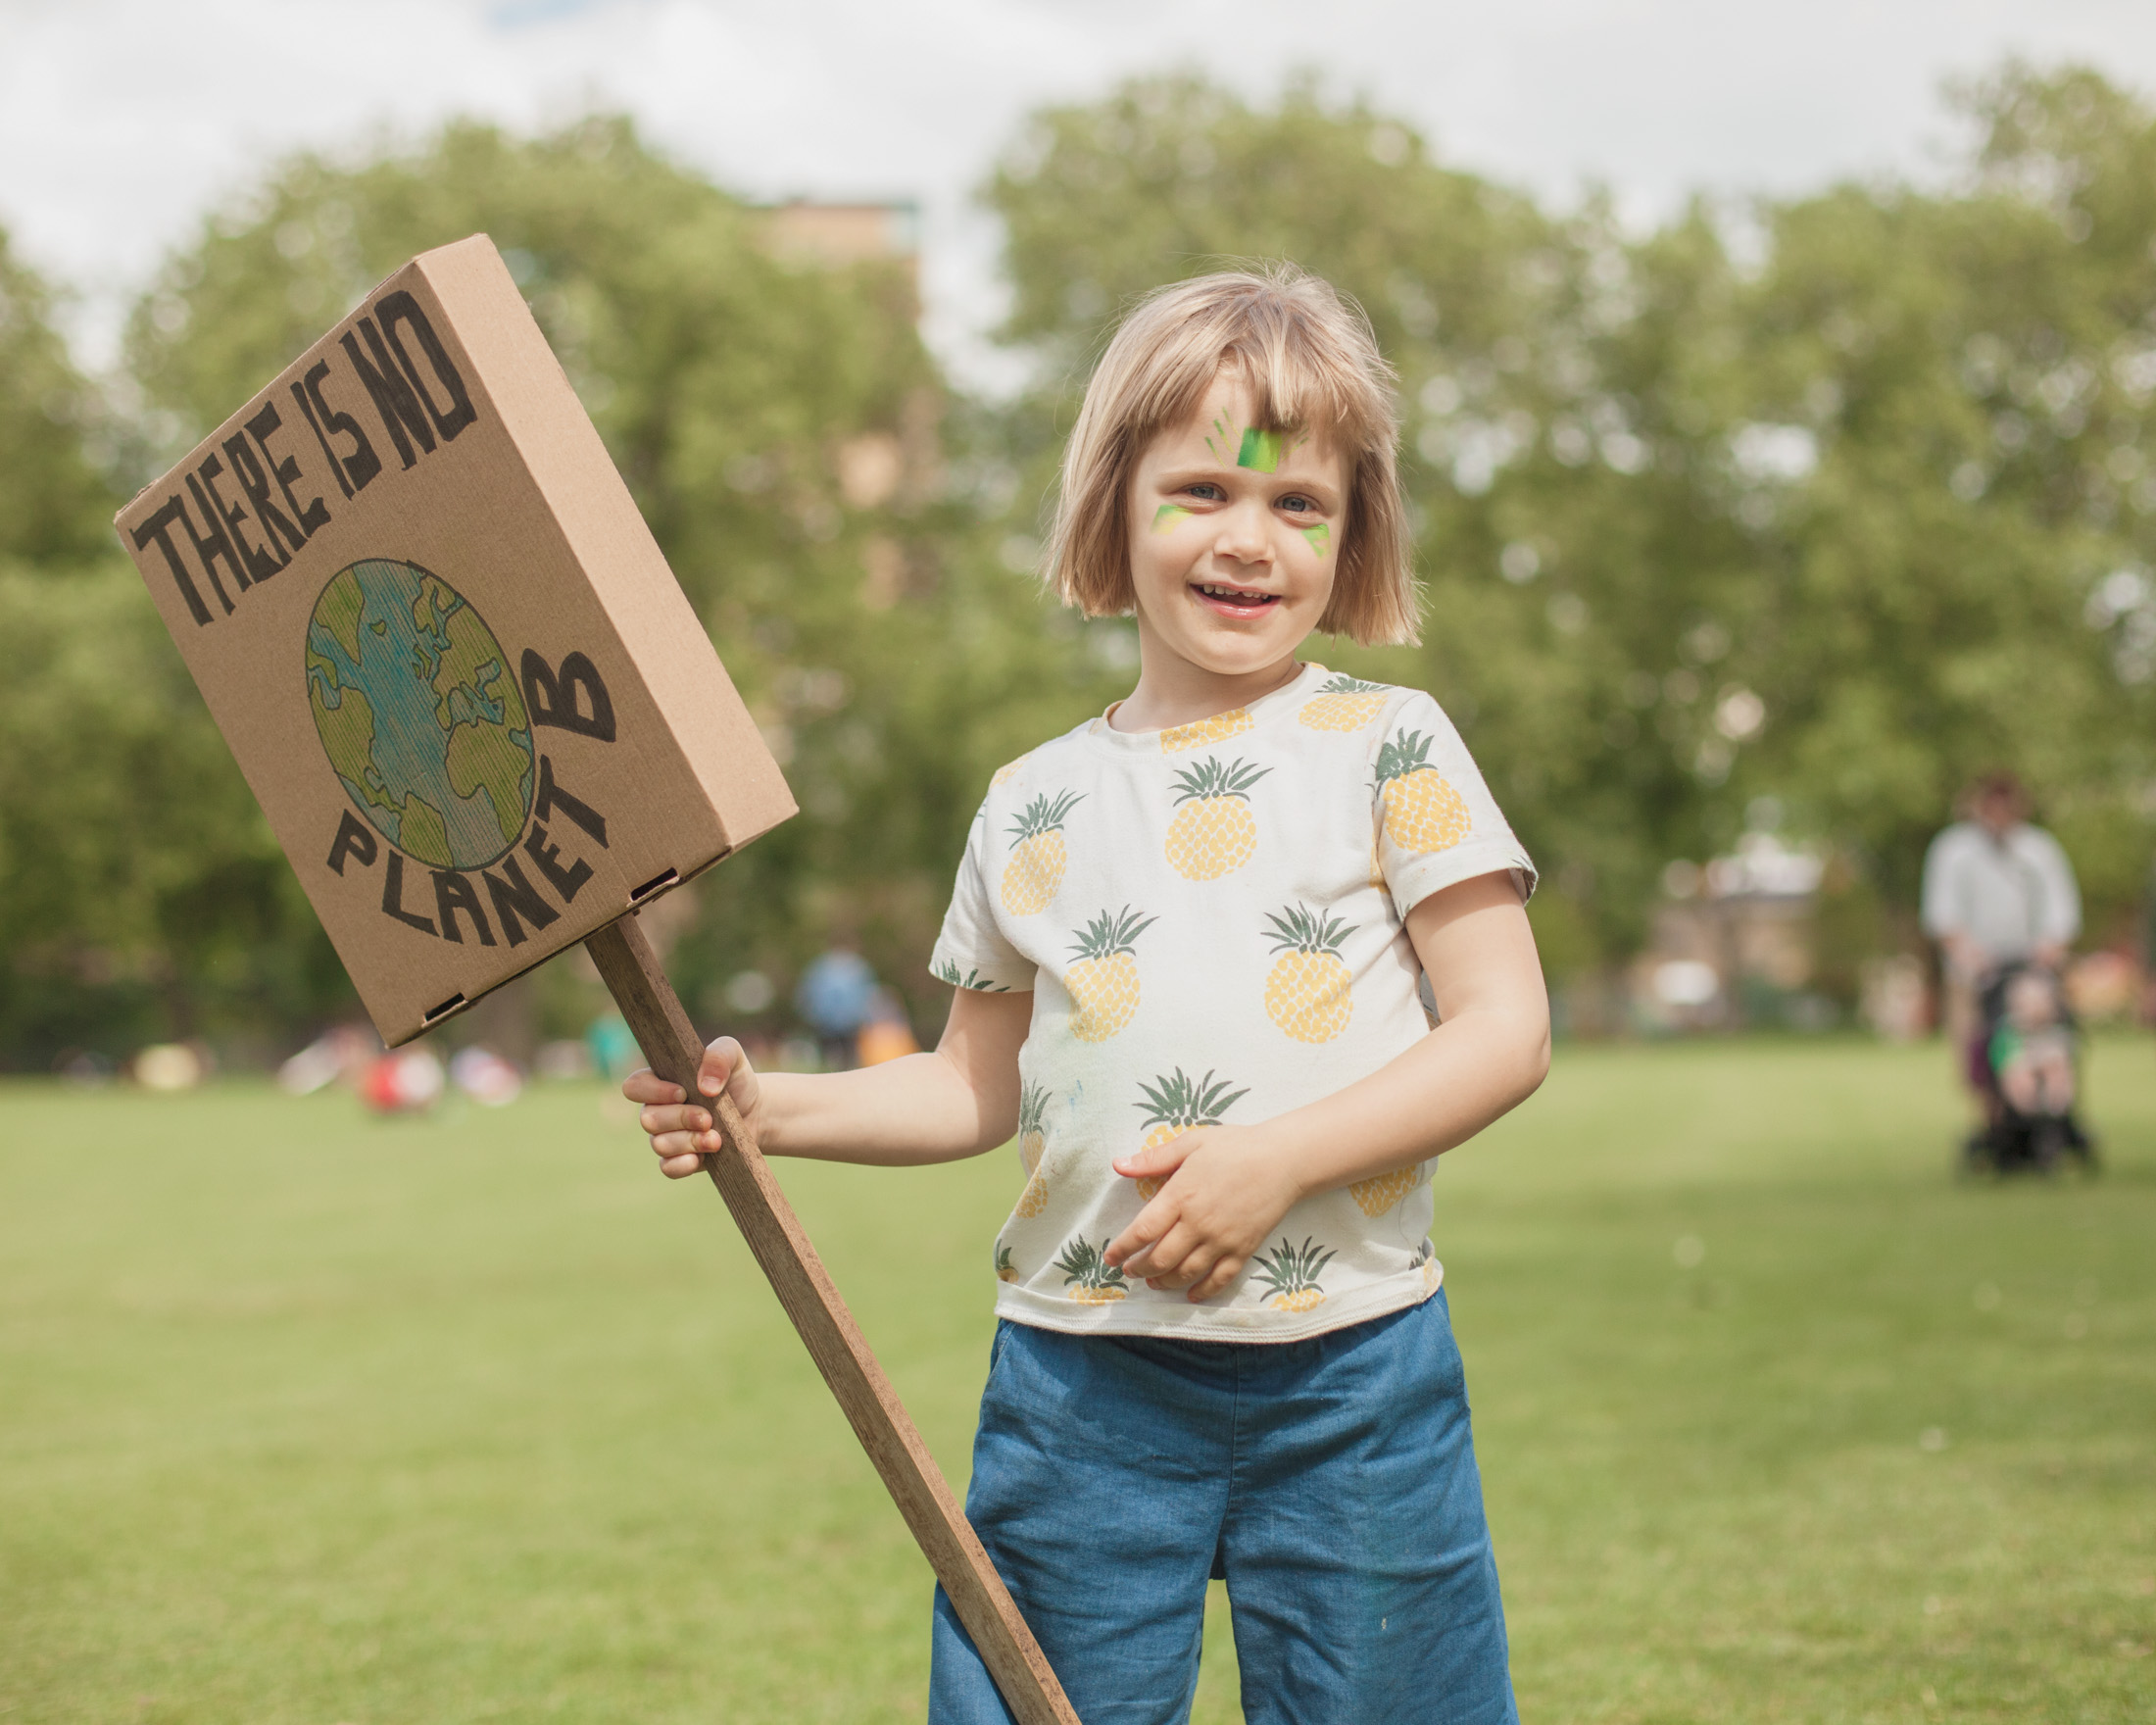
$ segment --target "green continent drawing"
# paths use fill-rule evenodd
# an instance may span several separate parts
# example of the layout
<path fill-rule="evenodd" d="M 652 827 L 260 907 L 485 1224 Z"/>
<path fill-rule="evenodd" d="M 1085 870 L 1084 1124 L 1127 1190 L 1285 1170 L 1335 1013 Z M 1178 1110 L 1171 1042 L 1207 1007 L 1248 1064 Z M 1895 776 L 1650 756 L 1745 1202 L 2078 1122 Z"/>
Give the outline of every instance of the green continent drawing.
<path fill-rule="evenodd" d="M 534 750 L 521 691 L 503 650 L 478 614 L 446 582 L 417 566 L 382 558 L 354 563 L 331 578 L 317 601 L 307 632 L 305 661 L 311 710 L 329 762 L 354 803 L 367 819 L 405 855 L 438 868 L 480 868 L 502 856 L 521 835 L 534 791 Z"/>

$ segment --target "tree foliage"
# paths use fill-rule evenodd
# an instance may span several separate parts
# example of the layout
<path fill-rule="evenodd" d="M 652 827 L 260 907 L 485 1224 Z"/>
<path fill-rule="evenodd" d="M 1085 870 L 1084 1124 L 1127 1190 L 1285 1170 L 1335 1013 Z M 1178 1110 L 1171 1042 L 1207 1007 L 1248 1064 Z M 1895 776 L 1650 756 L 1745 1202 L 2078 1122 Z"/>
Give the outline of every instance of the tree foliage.
<path fill-rule="evenodd" d="M 12 255 L 7 232 L 0 228 L 0 559 L 59 564 L 94 556 L 112 549 L 106 521 L 119 503 L 87 452 L 103 420 L 98 401 L 71 362 L 53 322 L 56 302 L 50 286 Z"/>
<path fill-rule="evenodd" d="M 1121 303 L 1154 283 L 1249 257 L 1291 257 L 1360 300 L 1401 375 L 1429 620 L 1423 649 L 1368 656 L 1360 667 L 1432 686 L 1454 712 L 1555 890 L 1541 912 L 1549 943 L 1580 962 L 1617 958 L 1638 942 L 1663 862 L 1725 846 L 1773 800 L 1797 834 L 1842 846 L 1888 904 L 1909 905 L 1922 847 L 1971 774 L 1992 764 L 2021 768 L 2079 846 L 2100 920 L 2129 912 L 2147 853 L 2148 690 L 2156 646 L 2146 544 L 2156 494 L 2142 414 L 2156 385 L 2152 116 L 2093 74 L 2012 69 L 1962 98 L 1978 136 L 1962 182 L 1944 191 L 1855 184 L 1725 216 L 1698 205 L 1648 235 L 1627 235 L 1598 201 L 1563 218 L 1432 161 L 1413 131 L 1361 106 L 1329 109 L 1304 89 L 1264 110 L 1188 80 L 1145 80 L 1099 104 L 1045 113 L 1004 161 L 986 194 L 1009 232 L 1010 338 L 1039 350 L 1044 381 L 1025 408 L 1037 428 L 1068 418 L 1081 364 Z"/>
<path fill-rule="evenodd" d="M 589 120 L 535 139 L 459 123 L 408 150 L 287 160 L 170 256 L 128 323 L 125 375 L 105 402 L 68 366 L 48 288 L 0 255 L 0 1059 L 42 1059 L 59 1043 L 256 1024 L 284 1036 L 351 1006 L 340 973 L 134 578 L 110 551 L 113 494 L 177 455 L 412 253 L 481 229 L 493 235 L 796 788 L 806 813 L 711 876 L 673 964 L 697 1010 L 716 1019 L 724 978 L 752 965 L 784 982 L 833 935 L 852 935 L 931 1021 L 940 996 L 919 971 L 978 791 L 991 768 L 1119 694 L 1133 662 L 1131 630 L 1049 610 L 1029 577 L 1056 451 L 1093 353 L 1132 295 L 1231 259 L 1295 258 L 1358 298 L 1401 376 L 1409 486 L 1430 607 L 1419 649 L 1318 648 L 1338 666 L 1433 688 L 1456 715 L 1546 875 L 1535 915 L 1554 970 L 1605 966 L 1638 949 L 1670 860 L 1708 856 L 1764 818 L 1836 849 L 1844 900 L 1827 919 L 1852 954 L 1905 929 L 1922 846 L 1973 771 L 2003 763 L 2036 783 L 2109 934 L 2137 899 L 2155 808 L 2156 555 L 2156 118 L 2095 74 L 2008 68 L 1960 94 L 1970 144 L 1951 182 L 1847 184 L 1739 209 L 1695 205 L 1649 232 L 1628 231 L 1596 197 L 1565 212 L 1442 163 L 1396 119 L 1298 86 L 1259 106 L 1190 79 L 1151 79 L 1031 120 L 984 191 L 1006 230 L 1007 341 L 1036 360 L 1037 386 L 1007 406 L 954 399 L 917 338 L 910 283 L 896 266 L 811 269 L 772 255 L 760 213 L 648 149 L 624 121 Z"/>

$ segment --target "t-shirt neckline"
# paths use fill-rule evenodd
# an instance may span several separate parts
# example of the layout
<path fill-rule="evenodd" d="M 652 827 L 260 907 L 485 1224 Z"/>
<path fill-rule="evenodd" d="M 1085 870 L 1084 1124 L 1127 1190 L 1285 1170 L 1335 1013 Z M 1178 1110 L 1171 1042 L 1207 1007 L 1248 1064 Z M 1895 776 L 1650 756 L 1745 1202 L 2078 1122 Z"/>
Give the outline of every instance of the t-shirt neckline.
<path fill-rule="evenodd" d="M 1330 674 L 1324 665 L 1304 661 L 1298 674 L 1287 683 L 1240 709 L 1231 709 L 1183 725 L 1137 732 L 1118 731 L 1108 722 L 1108 715 L 1122 703 L 1118 700 L 1088 723 L 1089 737 L 1108 748 L 1128 752 L 1154 754 L 1162 753 L 1162 737 L 1172 731 L 1186 731 L 1215 722 L 1228 713 L 1241 712 L 1247 714 L 1250 724 L 1238 730 L 1257 728 L 1284 711 L 1302 705 L 1316 681 Z"/>

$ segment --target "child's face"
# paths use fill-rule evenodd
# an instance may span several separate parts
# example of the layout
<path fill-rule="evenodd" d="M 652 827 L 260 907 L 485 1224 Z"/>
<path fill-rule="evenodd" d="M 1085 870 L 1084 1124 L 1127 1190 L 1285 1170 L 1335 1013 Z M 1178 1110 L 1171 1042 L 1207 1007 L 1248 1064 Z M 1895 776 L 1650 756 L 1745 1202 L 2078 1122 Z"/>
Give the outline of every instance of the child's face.
<path fill-rule="evenodd" d="M 1346 464 L 1326 440 L 1262 430 L 1252 423 L 1247 389 L 1232 370 L 1218 377 L 1190 422 L 1158 433 L 1140 459 L 1130 486 L 1128 525 L 1141 638 L 1149 667 L 1161 651 L 1215 676 L 1246 677 L 1289 661 L 1322 616 L 1330 599 L 1347 505 Z"/>
<path fill-rule="evenodd" d="M 2043 978 L 2024 972 L 2009 985 L 2007 1001 L 2007 1016 L 2018 1028 L 2034 1028 L 2049 1024 L 2054 1016 L 2054 995 L 2050 986 Z"/>

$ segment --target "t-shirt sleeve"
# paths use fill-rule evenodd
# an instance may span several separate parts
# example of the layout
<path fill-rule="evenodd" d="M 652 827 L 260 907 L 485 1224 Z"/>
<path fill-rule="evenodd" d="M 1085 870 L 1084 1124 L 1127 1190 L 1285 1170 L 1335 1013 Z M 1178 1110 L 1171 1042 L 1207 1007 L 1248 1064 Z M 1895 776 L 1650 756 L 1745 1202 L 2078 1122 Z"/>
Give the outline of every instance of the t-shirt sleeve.
<path fill-rule="evenodd" d="M 1491 873 L 1511 872 L 1524 900 L 1532 894 L 1538 876 L 1535 866 L 1509 826 L 1455 727 L 1434 699 L 1417 691 L 1390 714 L 1376 759 L 1372 792 L 1378 861 L 1387 886 L 1402 917 L 1422 900 L 1458 882 Z"/>
<path fill-rule="evenodd" d="M 1034 989 L 1036 968 L 1005 937 L 997 923 L 992 885 L 991 848 L 996 840 L 986 800 L 976 815 L 956 876 L 953 897 L 931 959 L 931 970 L 937 978 L 952 985 L 988 992 L 1029 992 Z"/>

